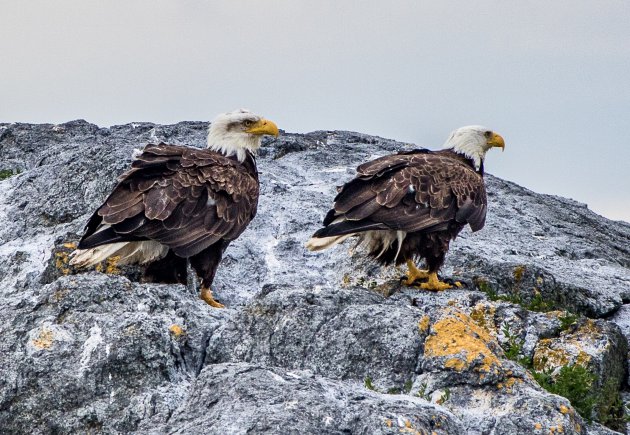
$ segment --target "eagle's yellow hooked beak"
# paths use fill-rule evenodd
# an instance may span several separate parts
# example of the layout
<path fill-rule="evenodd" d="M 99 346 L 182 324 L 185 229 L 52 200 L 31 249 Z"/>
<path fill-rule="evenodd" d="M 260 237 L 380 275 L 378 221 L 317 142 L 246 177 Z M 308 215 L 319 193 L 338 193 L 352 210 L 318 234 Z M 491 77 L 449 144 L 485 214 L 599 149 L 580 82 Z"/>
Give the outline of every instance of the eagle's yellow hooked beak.
<path fill-rule="evenodd" d="M 487 139 L 487 144 L 492 146 L 493 147 L 500 147 L 504 152 L 505 144 L 504 139 L 498 134 L 493 132 L 491 136 Z"/>
<path fill-rule="evenodd" d="M 248 133 L 258 135 L 272 135 L 277 137 L 279 135 L 279 131 L 277 125 L 273 122 L 269 120 L 262 118 L 248 129 L 245 131 Z"/>

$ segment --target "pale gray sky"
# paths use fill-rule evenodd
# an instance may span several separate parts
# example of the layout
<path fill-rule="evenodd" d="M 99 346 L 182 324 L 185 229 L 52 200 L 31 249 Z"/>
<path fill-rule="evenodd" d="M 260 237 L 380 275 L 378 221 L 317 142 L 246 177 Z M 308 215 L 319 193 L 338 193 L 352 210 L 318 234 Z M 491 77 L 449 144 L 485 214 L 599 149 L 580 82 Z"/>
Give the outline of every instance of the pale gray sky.
<path fill-rule="evenodd" d="M 103 126 L 139 121 L 170 123 L 186 120 L 209 120 L 220 112 L 244 106 L 275 120 L 281 128 L 293 132 L 332 129 L 353 130 L 438 148 L 452 129 L 466 124 L 483 124 L 501 133 L 506 139 L 506 152 L 489 152 L 486 167 L 489 172 L 537 191 L 575 198 L 606 217 L 630 221 L 630 4 L 627 0 L 573 1 L 468 1 L 232 0 L 228 1 L 174 0 L 0 0 L 0 122 L 61 122 L 81 118 Z"/>

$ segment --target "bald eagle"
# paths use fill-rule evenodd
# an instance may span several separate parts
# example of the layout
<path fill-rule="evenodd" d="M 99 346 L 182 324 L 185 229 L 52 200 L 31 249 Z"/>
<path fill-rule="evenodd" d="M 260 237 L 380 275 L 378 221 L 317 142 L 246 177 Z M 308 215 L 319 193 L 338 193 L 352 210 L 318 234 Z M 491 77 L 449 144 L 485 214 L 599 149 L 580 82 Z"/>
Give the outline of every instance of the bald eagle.
<path fill-rule="evenodd" d="M 187 283 L 187 258 L 201 281 L 201 298 L 210 305 L 219 308 L 224 306 L 213 298 L 211 286 L 219 263 L 227 246 L 241 234 L 256 214 L 259 194 L 259 181 L 254 153 L 260 146 L 262 135 L 278 135 L 278 128 L 274 123 L 246 110 L 242 109 L 217 116 L 209 126 L 207 149 L 198 149 L 162 143 L 147 145 L 131 164 L 131 168 L 119 177 L 118 184 L 89 220 L 77 248 L 70 263 L 81 268 L 96 264 L 109 257 L 117 257 L 117 264 L 148 264 L 143 277 L 144 282 Z"/>
<path fill-rule="evenodd" d="M 357 245 L 366 246 L 369 256 L 384 264 L 407 264 L 408 272 L 405 284 L 410 285 L 419 279 L 428 280 L 421 284 L 421 288 L 438 291 L 452 287 L 439 279 L 437 273 L 444 261 L 450 243 L 468 223 L 474 232 L 483 228 L 486 216 L 487 200 L 483 178 L 485 153 L 492 147 L 504 148 L 504 141 L 501 136 L 482 126 L 465 126 L 451 133 L 441 151 L 417 150 L 385 156 L 358 166 L 356 177 L 341 188 L 323 222 L 324 227 L 315 232 L 305 246 L 312 251 L 323 250 L 354 236 L 358 238 Z M 416 267 L 414 259 L 423 258 L 428 269 L 422 271 Z"/>

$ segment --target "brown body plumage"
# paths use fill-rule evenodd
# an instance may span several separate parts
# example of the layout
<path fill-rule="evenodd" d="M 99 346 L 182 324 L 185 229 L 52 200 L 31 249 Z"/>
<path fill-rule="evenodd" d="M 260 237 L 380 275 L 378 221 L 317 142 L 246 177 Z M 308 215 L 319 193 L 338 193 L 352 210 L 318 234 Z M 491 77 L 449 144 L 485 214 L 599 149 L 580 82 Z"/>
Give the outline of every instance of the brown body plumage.
<path fill-rule="evenodd" d="M 117 185 L 109 196 L 91 217 L 78 247 L 84 250 L 111 243 L 154 241 L 168 249 L 163 258 L 152 263 L 145 273 L 145 281 L 171 283 L 186 282 L 186 258 L 190 258 L 191 264 L 205 283 L 210 284 L 213 280 L 217 265 L 225 248 L 243 232 L 256 213 L 259 191 L 258 175 L 254 158 L 250 152 L 242 163 L 234 157 L 228 157 L 207 149 L 202 150 L 161 143 L 157 145 L 149 144 L 132 164 L 132 168 L 121 176 Z"/>

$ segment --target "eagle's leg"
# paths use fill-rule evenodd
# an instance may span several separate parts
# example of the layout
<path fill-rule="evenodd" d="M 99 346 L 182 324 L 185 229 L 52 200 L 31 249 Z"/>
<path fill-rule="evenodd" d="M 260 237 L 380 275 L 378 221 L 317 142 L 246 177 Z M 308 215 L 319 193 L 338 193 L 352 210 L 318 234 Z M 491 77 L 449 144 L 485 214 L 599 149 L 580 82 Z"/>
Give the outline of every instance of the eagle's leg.
<path fill-rule="evenodd" d="M 420 284 L 420 288 L 428 290 L 440 291 L 452 288 L 450 284 L 440 281 L 437 275 L 437 272 L 430 272 L 428 275 L 428 282 Z"/>
<path fill-rule="evenodd" d="M 209 305 L 216 308 L 224 308 L 225 306 L 219 302 L 214 299 L 212 291 L 210 287 L 207 287 L 203 285 L 201 287 L 200 298 L 206 302 Z"/>
<path fill-rule="evenodd" d="M 141 279 L 141 282 L 145 282 L 171 284 L 183 283 L 184 285 L 187 281 L 187 270 L 186 259 L 177 256 L 170 248 L 166 256 L 148 265 L 145 270 Z"/>
<path fill-rule="evenodd" d="M 216 308 L 224 308 L 224 305 L 214 299 L 211 287 L 216 271 L 221 260 L 224 249 L 227 247 L 227 243 L 221 241 L 210 246 L 196 255 L 190 257 L 190 262 L 191 266 L 195 271 L 199 277 L 201 282 L 200 297 L 203 300 L 209 305 Z"/>
<path fill-rule="evenodd" d="M 412 285 L 416 280 L 421 279 L 425 279 L 429 277 L 429 270 L 424 270 L 418 269 L 414 263 L 410 258 L 407 262 L 408 269 L 407 278 L 402 282 L 406 285 Z"/>

